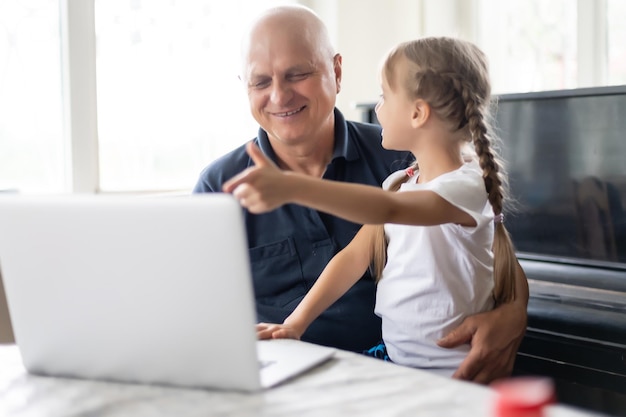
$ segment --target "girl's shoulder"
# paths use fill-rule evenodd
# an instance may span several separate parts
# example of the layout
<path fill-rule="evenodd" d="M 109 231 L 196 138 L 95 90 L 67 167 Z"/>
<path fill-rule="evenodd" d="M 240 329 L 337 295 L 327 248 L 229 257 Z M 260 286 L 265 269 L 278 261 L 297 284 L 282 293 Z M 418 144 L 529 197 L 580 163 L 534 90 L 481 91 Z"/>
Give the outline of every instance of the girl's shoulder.
<path fill-rule="evenodd" d="M 452 187 L 456 189 L 464 187 L 484 189 L 484 181 L 481 170 L 477 162 L 473 161 L 471 162 L 467 162 L 456 170 L 451 171 L 436 178 L 430 182 L 432 188 L 447 187 Z"/>
<path fill-rule="evenodd" d="M 461 178 L 464 177 L 468 177 L 476 179 L 480 179 L 481 184 L 482 182 L 483 174 L 478 162 L 478 161 L 473 160 L 465 162 L 462 166 L 455 170 L 450 172 L 449 175 L 452 177 L 457 177 Z"/>

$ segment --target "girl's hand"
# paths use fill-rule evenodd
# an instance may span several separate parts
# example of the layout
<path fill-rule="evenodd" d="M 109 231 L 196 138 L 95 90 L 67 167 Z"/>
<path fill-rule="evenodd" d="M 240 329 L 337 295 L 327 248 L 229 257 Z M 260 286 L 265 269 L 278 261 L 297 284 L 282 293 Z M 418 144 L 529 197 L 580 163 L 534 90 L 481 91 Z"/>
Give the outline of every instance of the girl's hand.
<path fill-rule="evenodd" d="M 261 213 L 273 210 L 287 202 L 285 184 L 287 175 L 282 172 L 270 159 L 266 157 L 256 145 L 251 142 L 246 145 L 246 150 L 253 161 L 255 165 L 243 171 L 225 183 L 223 187 L 223 192 L 232 193 L 242 206 L 246 208 L 252 213 Z"/>
<path fill-rule="evenodd" d="M 290 327 L 283 324 L 259 323 L 256 325 L 257 337 L 259 340 L 272 339 L 295 339 L 299 340 L 301 336 L 296 330 Z"/>

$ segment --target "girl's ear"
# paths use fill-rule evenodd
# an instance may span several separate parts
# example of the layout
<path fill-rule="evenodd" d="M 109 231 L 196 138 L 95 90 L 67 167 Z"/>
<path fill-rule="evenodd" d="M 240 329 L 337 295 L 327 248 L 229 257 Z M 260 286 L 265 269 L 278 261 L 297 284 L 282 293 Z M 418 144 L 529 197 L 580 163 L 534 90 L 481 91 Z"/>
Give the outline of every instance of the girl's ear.
<path fill-rule="evenodd" d="M 428 103 L 421 99 L 417 99 L 414 103 L 411 123 L 414 128 L 418 128 L 423 126 L 426 122 L 430 116 L 431 109 Z"/>

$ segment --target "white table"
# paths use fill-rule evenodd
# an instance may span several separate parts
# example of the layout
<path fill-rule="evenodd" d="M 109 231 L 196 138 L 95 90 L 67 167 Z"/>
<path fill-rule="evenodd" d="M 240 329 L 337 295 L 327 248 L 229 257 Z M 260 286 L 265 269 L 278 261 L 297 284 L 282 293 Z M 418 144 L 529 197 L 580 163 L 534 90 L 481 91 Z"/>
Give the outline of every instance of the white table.
<path fill-rule="evenodd" d="M 14 345 L 0 345 L 0 417 L 27 416 L 108 416 L 273 416 L 297 417 L 312 416 L 408 416 L 457 417 L 491 416 L 491 404 L 495 395 L 489 387 L 440 377 L 423 371 L 399 366 L 350 352 L 338 351 L 335 358 L 321 366 L 278 387 L 255 394 L 231 392 L 185 389 L 37 376 L 27 373 L 22 364 L 18 348 Z M 598 415 L 564 406 L 556 405 L 549 408 L 546 417 L 578 417 Z"/>

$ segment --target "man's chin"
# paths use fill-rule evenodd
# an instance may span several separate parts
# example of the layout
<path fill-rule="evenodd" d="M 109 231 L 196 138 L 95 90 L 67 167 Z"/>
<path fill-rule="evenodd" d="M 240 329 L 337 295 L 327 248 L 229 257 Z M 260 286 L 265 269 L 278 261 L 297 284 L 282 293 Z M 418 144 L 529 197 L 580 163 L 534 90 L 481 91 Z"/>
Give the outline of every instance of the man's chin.
<path fill-rule="evenodd" d="M 298 132 L 276 132 L 273 134 L 268 134 L 269 138 L 274 140 L 287 145 L 295 145 L 306 141 L 307 136 L 305 134 Z"/>

